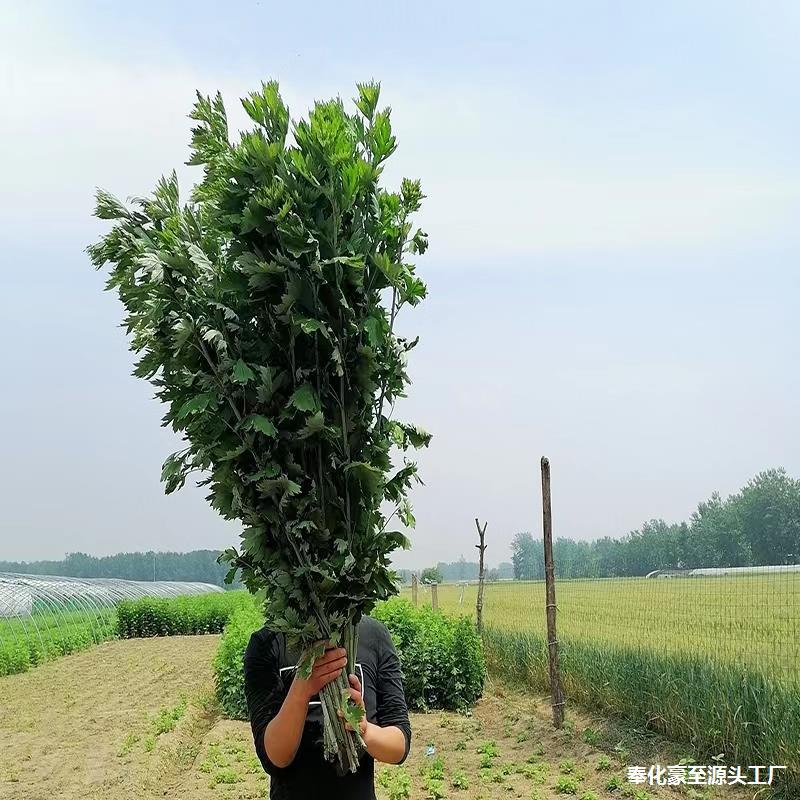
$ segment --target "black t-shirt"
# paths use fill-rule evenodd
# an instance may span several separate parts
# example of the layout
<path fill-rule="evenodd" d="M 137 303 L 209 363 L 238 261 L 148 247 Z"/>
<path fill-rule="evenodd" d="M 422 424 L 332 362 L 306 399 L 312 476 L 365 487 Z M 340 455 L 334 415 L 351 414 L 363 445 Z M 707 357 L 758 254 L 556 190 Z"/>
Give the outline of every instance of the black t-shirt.
<path fill-rule="evenodd" d="M 358 771 L 339 776 L 334 764 L 324 758 L 322 743 L 322 712 L 318 702 L 311 702 L 300 745 L 292 763 L 283 769 L 271 763 L 265 751 L 263 737 L 267 725 L 279 711 L 291 684 L 299 653 L 286 650 L 285 636 L 262 629 L 252 635 L 244 656 L 245 690 L 256 751 L 265 770 L 270 776 L 270 800 L 310 800 L 321 796 L 328 800 L 374 800 L 374 762 L 370 754 L 363 753 Z M 410 747 L 411 731 L 401 677 L 400 664 L 390 635 L 384 624 L 365 616 L 359 624 L 359 638 L 355 672 L 360 681 L 368 721 L 383 727 L 398 726 L 406 737 L 406 756 Z"/>

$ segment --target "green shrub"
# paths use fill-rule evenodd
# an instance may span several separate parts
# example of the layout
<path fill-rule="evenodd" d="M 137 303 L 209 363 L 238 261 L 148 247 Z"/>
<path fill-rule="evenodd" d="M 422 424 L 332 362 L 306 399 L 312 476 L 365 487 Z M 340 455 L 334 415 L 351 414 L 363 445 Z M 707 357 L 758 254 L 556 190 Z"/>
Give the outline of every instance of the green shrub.
<path fill-rule="evenodd" d="M 248 719 L 248 713 L 244 688 L 243 663 L 244 652 L 252 633 L 264 625 L 264 618 L 255 603 L 239 607 L 233 614 L 225 628 L 213 665 L 215 679 L 216 697 L 224 713 L 229 717 L 236 719 Z"/>
<path fill-rule="evenodd" d="M 457 769 L 453 774 L 451 780 L 451 784 L 453 788 L 465 790 L 469 788 L 469 780 L 466 774 L 463 770 Z"/>
<path fill-rule="evenodd" d="M 555 788 L 556 793 L 563 794 L 573 795 L 577 794 L 578 788 L 578 782 L 576 778 L 572 776 L 562 776 L 557 781 L 554 788 Z"/>
<path fill-rule="evenodd" d="M 187 635 L 221 633 L 234 611 L 246 605 L 253 607 L 253 599 L 247 592 L 238 591 L 169 598 L 141 598 L 136 600 L 120 602 L 117 607 L 118 635 L 122 638 L 144 638 L 156 636 Z"/>
<path fill-rule="evenodd" d="M 376 606 L 373 616 L 384 623 L 391 633 L 400 657 L 407 704 L 414 709 L 461 709 L 471 707 L 482 693 L 485 671 L 481 640 L 473 622 L 466 617 L 445 616 L 426 606 L 418 607 L 401 598 L 393 598 Z"/>
<path fill-rule="evenodd" d="M 392 767 L 384 769 L 378 773 L 377 780 L 378 785 L 385 789 L 388 796 L 388 800 L 409 800 L 411 793 L 411 780 L 406 770 L 402 767 Z"/>

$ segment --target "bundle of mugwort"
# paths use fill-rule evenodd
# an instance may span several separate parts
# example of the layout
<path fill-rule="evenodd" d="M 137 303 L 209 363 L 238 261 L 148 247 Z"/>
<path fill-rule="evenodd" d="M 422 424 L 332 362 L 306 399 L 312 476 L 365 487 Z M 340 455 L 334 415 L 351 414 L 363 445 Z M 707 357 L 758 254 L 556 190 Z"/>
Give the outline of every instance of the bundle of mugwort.
<path fill-rule="evenodd" d="M 396 590 L 388 556 L 408 542 L 393 520 L 408 528 L 415 523 L 406 493 L 417 477 L 417 467 L 402 454 L 410 447 L 428 446 L 429 433 L 391 418 L 390 410 L 408 385 L 407 354 L 417 343 L 393 332 L 399 311 L 424 299 L 427 290 L 408 259 L 425 251 L 428 238 L 409 221 L 423 199 L 419 181 L 403 180 L 398 193 L 380 188 L 383 164 L 396 148 L 388 109 L 378 111 L 379 84 L 359 84 L 354 113 L 348 113 L 340 99 L 317 103 L 305 119 L 292 123 L 275 83 L 271 82 L 241 101 L 254 127 L 231 141 L 222 97 L 198 97 L 194 110 L 190 165 L 201 165 L 204 173 L 188 204 L 180 205 L 176 175 L 161 180 L 152 196 L 122 203 L 104 191 L 97 192 L 96 217 L 114 222 L 110 232 L 88 249 L 95 267 L 110 266 L 107 288 L 117 291 L 126 311 L 124 323 L 138 357 L 134 374 L 150 381 L 168 409 L 163 422 L 183 434 L 185 448 L 168 457 L 161 473 L 168 493 L 183 486 L 190 473 L 197 473 L 213 507 L 225 518 L 243 521 L 242 543 L 221 556 L 264 603 L 267 625 L 304 651 L 298 668 L 307 676 L 325 641 L 346 646 L 351 672 L 357 649 L 357 625 L 362 615 Z M 358 768 L 359 733 L 346 731 L 339 710 L 357 731 L 361 710 L 351 704 L 345 672 L 322 692 L 325 755 L 346 771 Z"/>

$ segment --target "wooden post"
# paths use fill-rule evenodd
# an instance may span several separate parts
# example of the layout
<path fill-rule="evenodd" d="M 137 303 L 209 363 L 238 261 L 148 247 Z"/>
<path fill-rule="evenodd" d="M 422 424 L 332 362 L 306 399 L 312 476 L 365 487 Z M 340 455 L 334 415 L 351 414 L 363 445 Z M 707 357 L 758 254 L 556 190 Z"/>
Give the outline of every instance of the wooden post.
<path fill-rule="evenodd" d="M 563 723 L 565 703 L 559 667 L 558 644 L 556 629 L 556 607 L 552 537 L 551 479 L 549 460 L 543 456 L 541 465 L 544 553 L 546 588 L 546 613 L 549 671 L 554 728 L 560 729 Z"/>
<path fill-rule="evenodd" d="M 412 601 L 415 606 L 418 605 L 418 581 L 416 573 L 412 573 L 412 582 L 411 587 L 412 597 Z"/>
<path fill-rule="evenodd" d="M 435 583 L 431 583 L 431 595 L 432 607 L 434 611 L 438 611 L 438 585 Z"/>
<path fill-rule="evenodd" d="M 485 534 L 487 523 L 484 523 L 483 528 L 481 528 L 478 518 L 475 518 L 475 522 L 478 532 L 479 540 L 479 544 L 475 545 L 479 552 L 479 577 L 477 598 L 476 605 L 476 624 L 478 632 L 482 634 L 482 625 L 483 619 L 482 615 L 483 607 L 483 600 L 485 573 L 484 554 L 486 548 L 485 539 Z"/>

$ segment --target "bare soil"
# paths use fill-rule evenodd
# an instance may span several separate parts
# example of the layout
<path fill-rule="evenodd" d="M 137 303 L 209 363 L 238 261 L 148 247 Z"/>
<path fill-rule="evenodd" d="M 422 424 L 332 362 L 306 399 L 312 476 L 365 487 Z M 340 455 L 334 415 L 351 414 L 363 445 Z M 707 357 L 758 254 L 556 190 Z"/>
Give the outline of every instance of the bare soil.
<path fill-rule="evenodd" d="M 268 797 L 268 781 L 255 757 L 248 724 L 222 719 L 214 705 L 211 663 L 219 636 L 201 636 L 108 642 L 93 649 L 57 660 L 24 674 L 0 678 L 0 800 L 114 800 L 170 798 L 177 800 L 248 800 Z M 717 788 L 670 789 L 636 786 L 625 782 L 625 765 L 674 764 L 683 756 L 694 762 L 690 750 L 570 708 L 565 730 L 553 731 L 546 699 L 492 684 L 471 715 L 438 712 L 412 715 L 414 738 L 411 756 L 403 767 L 379 767 L 378 797 L 382 800 L 457 798 L 476 800 L 523 797 L 527 800 L 647 798 L 702 800 L 752 797 L 752 791 Z M 620 788 L 608 789 L 615 776 Z"/>

